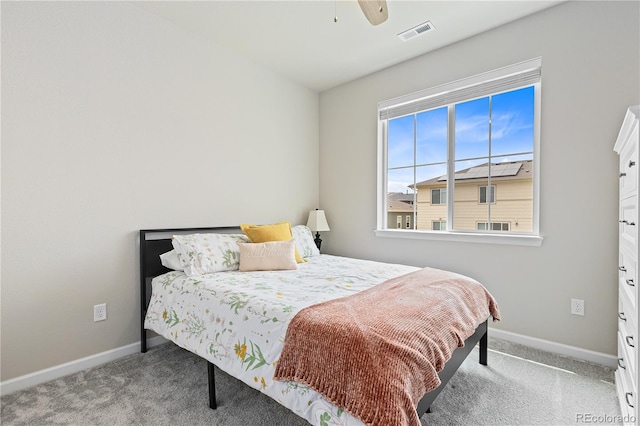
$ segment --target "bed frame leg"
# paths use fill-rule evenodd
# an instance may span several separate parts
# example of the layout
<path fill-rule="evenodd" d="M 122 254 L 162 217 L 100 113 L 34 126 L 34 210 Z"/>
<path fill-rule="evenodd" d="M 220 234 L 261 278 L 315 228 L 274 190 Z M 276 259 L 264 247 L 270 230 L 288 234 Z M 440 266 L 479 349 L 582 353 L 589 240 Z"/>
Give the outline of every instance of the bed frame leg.
<path fill-rule="evenodd" d="M 208 377 L 209 399 L 209 406 L 212 410 L 217 408 L 215 391 L 215 381 L 214 366 L 211 362 L 207 361 L 208 373 Z"/>
<path fill-rule="evenodd" d="M 141 334 L 141 353 L 145 353 L 147 352 L 147 348 L 146 331 L 144 328 L 144 325 L 142 325 Z"/>
<path fill-rule="evenodd" d="M 479 363 L 482 365 L 486 365 L 488 364 L 487 360 L 488 346 L 488 331 L 485 331 L 484 335 L 481 338 L 479 342 L 480 347 L 479 348 Z M 486 327 L 486 323 L 485 321 L 485 325 Z"/>

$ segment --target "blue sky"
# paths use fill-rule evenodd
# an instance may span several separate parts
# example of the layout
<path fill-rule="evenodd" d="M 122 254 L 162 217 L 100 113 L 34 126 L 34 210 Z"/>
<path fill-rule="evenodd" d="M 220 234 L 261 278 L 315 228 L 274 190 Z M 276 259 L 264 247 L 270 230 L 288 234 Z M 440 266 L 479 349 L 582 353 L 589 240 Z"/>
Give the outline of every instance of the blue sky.
<path fill-rule="evenodd" d="M 388 135 L 388 168 L 411 166 L 411 167 L 388 171 L 388 192 L 407 192 L 407 186 L 414 182 L 414 175 L 417 182 L 446 174 L 447 148 L 447 108 L 443 107 L 417 114 L 415 133 L 416 138 L 414 162 L 414 115 L 389 120 Z M 493 96 L 491 100 L 491 150 L 492 162 L 514 161 L 532 158 L 532 154 L 518 156 L 513 154 L 533 152 L 534 88 L 528 87 Z M 456 131 L 456 144 L 455 149 L 456 171 L 482 163 L 486 163 L 489 156 L 489 123 L 490 99 L 486 97 L 458 104 L 455 109 Z"/>

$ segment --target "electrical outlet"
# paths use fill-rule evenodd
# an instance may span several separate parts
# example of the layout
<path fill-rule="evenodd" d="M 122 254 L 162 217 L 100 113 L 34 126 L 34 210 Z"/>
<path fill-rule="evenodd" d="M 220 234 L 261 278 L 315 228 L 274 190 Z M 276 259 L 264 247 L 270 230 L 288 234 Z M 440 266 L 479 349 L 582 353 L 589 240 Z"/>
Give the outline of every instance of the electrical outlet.
<path fill-rule="evenodd" d="M 585 312 L 585 305 L 584 300 L 578 299 L 571 299 L 571 314 L 577 315 L 584 316 Z"/>
<path fill-rule="evenodd" d="M 94 305 L 94 322 L 103 321 L 107 319 L 107 309 L 106 302 L 102 304 Z"/>

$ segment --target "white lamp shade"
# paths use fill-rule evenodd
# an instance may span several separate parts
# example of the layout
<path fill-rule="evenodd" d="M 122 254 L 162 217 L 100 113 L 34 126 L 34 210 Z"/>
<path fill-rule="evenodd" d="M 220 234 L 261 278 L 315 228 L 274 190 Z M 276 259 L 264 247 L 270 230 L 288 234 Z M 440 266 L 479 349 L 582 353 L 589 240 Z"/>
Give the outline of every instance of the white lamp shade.
<path fill-rule="evenodd" d="M 310 211 L 307 223 L 307 227 L 308 226 L 312 232 L 330 231 L 330 229 L 325 216 L 324 210 L 316 210 L 318 209 Z"/>

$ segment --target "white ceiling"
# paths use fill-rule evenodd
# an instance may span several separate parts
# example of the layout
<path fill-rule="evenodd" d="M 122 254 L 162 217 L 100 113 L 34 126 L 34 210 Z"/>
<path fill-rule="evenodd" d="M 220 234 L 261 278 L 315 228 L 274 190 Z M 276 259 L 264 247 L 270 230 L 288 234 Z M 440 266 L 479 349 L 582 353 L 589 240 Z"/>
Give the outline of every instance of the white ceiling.
<path fill-rule="evenodd" d="M 488 30 L 558 4 L 563 1 L 526 0 L 480 1 L 419 1 L 387 0 L 389 17 L 387 21 L 377 26 L 371 26 L 363 15 L 356 0 L 237 1 L 165 1 L 133 2 L 138 6 L 206 39 L 230 49 L 272 69 L 314 90 L 322 91 Z M 406 42 L 400 40 L 396 34 L 430 20 L 436 29 Z M 333 22 L 337 14 L 338 22 Z"/>

